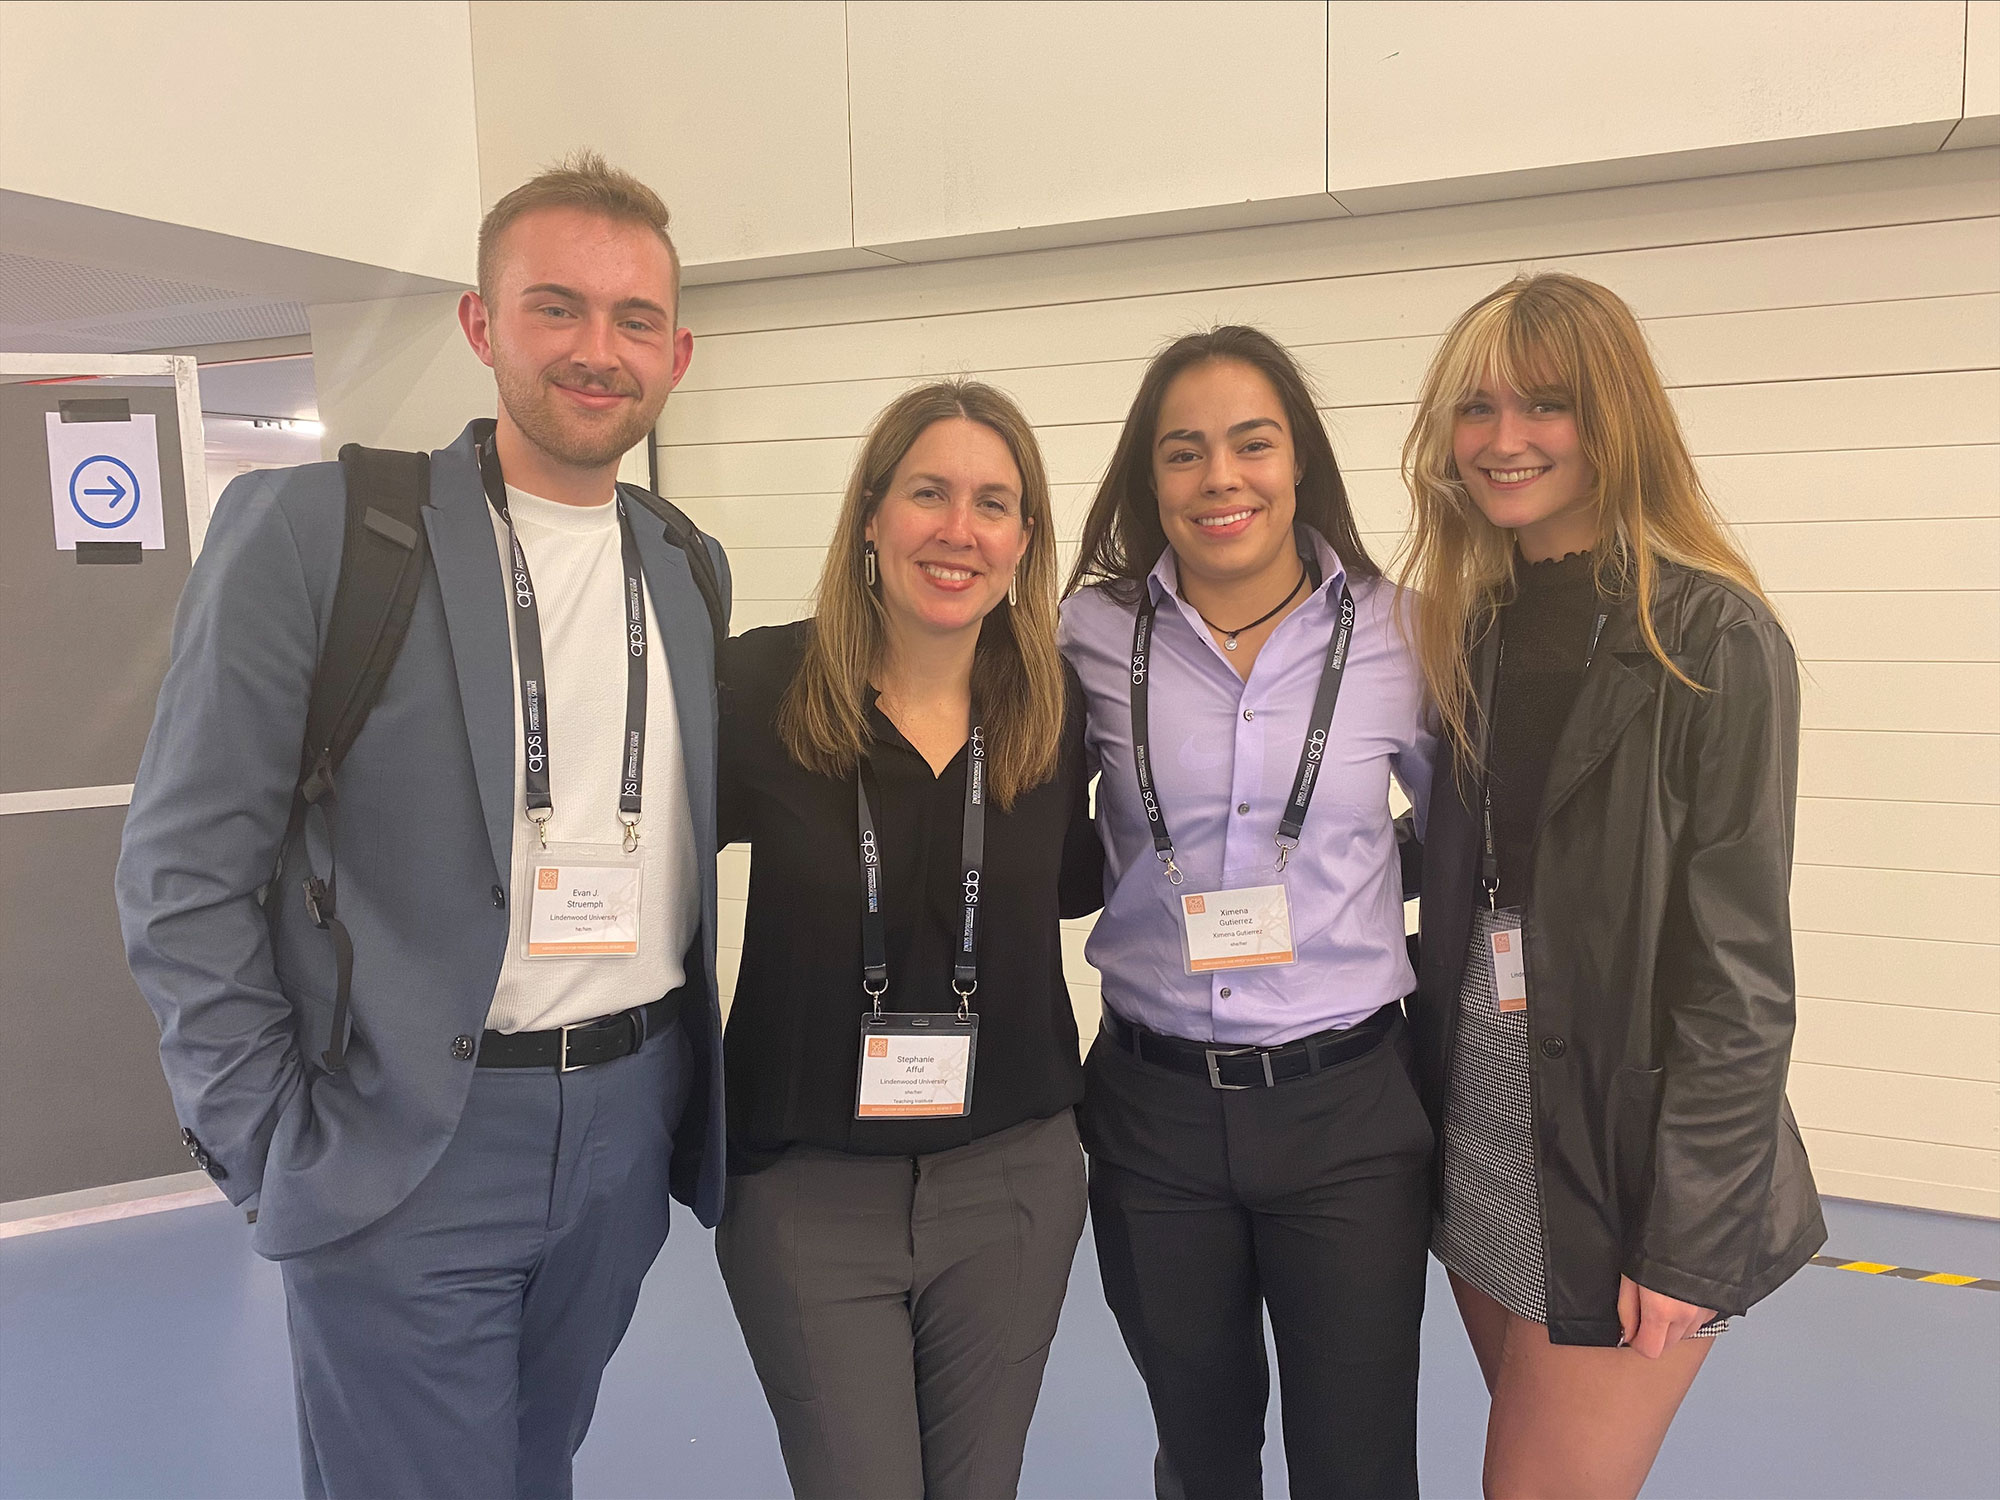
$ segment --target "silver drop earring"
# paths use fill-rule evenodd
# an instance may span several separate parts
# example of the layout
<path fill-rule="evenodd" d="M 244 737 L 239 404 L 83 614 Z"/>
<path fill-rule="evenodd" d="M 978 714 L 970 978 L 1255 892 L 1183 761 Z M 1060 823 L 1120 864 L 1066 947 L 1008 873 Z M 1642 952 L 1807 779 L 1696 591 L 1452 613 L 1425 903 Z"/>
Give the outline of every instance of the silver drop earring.
<path fill-rule="evenodd" d="M 874 542 L 865 542 L 863 553 L 863 569 L 865 585 L 870 588 L 875 587 L 878 581 L 877 551 Z"/>
<path fill-rule="evenodd" d="M 1018 606 L 1018 572 L 1011 576 L 1007 592 L 1007 602 L 1010 608 Z"/>

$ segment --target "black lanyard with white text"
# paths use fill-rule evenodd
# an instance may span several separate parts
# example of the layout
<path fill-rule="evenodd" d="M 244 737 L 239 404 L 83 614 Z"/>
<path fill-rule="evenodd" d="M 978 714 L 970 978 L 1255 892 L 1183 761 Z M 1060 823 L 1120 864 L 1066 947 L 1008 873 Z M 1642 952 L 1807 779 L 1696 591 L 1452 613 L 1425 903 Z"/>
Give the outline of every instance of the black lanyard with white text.
<path fill-rule="evenodd" d="M 1497 893 L 1500 881 L 1490 793 L 1490 760 L 1505 657 L 1505 628 L 1503 615 L 1500 622 L 1492 684 L 1484 714 L 1484 746 L 1480 759 L 1480 775 L 1482 814 L 1482 845 L 1480 879 L 1491 910 L 1497 910 Z M 1583 671 L 1587 672 L 1594 655 L 1602 630 L 1608 619 L 1608 610 L 1596 616 L 1583 664 Z"/>
<path fill-rule="evenodd" d="M 553 812 L 550 784 L 550 733 L 543 644 L 537 600 L 524 551 L 512 521 L 495 444 L 489 439 L 478 450 L 486 497 L 507 528 L 511 557 L 510 577 L 524 741 L 522 746 L 526 811 L 546 849 L 546 826 Z M 647 636 L 643 571 L 623 495 L 614 500 L 621 537 L 627 657 L 626 717 L 619 778 L 619 819 L 625 830 L 625 852 L 636 851 L 641 814 L 647 702 Z"/>
<path fill-rule="evenodd" d="M 1298 766 L 1276 837 L 1278 851 L 1277 870 L 1283 872 L 1290 852 L 1297 847 L 1316 786 L 1348 658 L 1355 616 L 1354 600 L 1343 579 L 1338 596 L 1337 621 L 1325 657 Z M 1142 804 L 1148 820 L 1156 852 L 1172 885 L 1179 886 L 1184 878 L 1174 859 L 1174 846 L 1160 803 L 1152 767 L 1148 717 L 1150 646 L 1157 605 L 1148 579 L 1136 614 L 1131 661 L 1131 719 L 1135 769 Z"/>
<path fill-rule="evenodd" d="M 983 862 L 986 762 L 982 727 L 972 724 L 967 743 L 966 793 L 962 829 L 961 885 L 963 914 L 954 961 L 952 987 L 959 1000 L 959 1019 L 965 1019 L 977 987 L 977 936 Z M 871 775 L 864 761 L 856 776 L 860 858 L 864 882 L 863 933 L 863 988 L 871 999 L 875 1018 L 882 1015 L 882 998 L 888 987 L 886 924 L 883 915 L 880 840 L 867 788 Z"/>

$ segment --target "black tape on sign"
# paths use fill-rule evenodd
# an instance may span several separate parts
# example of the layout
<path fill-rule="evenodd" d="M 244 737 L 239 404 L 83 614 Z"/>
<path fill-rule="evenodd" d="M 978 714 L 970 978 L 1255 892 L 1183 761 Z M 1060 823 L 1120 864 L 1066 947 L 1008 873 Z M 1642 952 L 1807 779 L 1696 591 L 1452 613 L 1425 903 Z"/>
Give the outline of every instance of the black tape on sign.
<path fill-rule="evenodd" d="M 78 541 L 75 545 L 76 561 L 80 564 L 139 564 L 143 561 L 142 544 L 138 542 L 114 541 L 106 542 Z"/>
<path fill-rule="evenodd" d="M 86 399 L 67 399 L 59 402 L 60 419 L 64 423 L 109 422 L 130 422 L 131 413 L 129 400 L 124 398 L 90 398 Z"/>

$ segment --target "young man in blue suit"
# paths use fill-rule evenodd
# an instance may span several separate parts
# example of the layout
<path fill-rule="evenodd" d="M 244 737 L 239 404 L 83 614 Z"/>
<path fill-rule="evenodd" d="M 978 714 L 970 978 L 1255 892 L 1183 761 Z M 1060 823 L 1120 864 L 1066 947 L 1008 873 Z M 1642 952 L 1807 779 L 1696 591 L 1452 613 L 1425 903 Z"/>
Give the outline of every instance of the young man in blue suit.
<path fill-rule="evenodd" d="M 588 153 L 510 193 L 481 226 L 479 290 L 462 298 L 461 324 L 498 384 L 498 414 L 431 455 L 424 525 L 431 557 L 394 671 L 337 773 L 338 819 L 321 805 L 288 840 L 312 686 L 334 607 L 346 505 L 340 464 L 247 474 L 223 495 L 179 610 L 172 659 L 127 821 L 117 890 L 131 966 L 162 1026 L 162 1057 L 191 1154 L 254 1222 L 254 1246 L 283 1267 L 309 1496 L 566 1496 L 600 1381 L 668 1227 L 670 1185 L 711 1226 L 723 1196 L 720 1026 L 715 985 L 716 632 L 687 548 L 704 547 L 725 618 L 729 578 L 721 549 L 614 484 L 621 456 L 649 436 L 693 349 L 677 319 L 678 263 L 658 196 Z M 344 1017 L 334 942 L 303 888 L 333 870 L 352 967 Z"/>

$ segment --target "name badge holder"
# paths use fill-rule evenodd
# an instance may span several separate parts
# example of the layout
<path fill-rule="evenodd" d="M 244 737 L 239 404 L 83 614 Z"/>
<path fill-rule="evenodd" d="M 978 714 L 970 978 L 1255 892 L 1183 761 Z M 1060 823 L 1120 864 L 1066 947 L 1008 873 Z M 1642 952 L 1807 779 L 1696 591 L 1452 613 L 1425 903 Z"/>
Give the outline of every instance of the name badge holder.
<path fill-rule="evenodd" d="M 880 842 L 867 788 L 869 775 L 864 763 L 856 778 L 860 858 L 864 884 L 862 987 L 871 1005 L 861 1016 L 855 1116 L 857 1120 L 961 1118 L 970 1114 L 980 1016 L 970 1008 L 977 991 L 977 935 L 983 855 L 986 767 L 982 728 L 974 723 L 969 734 L 966 794 L 962 838 L 962 922 L 951 984 L 958 1001 L 955 1012 L 884 1012 L 882 1003 L 889 986 L 882 898 Z"/>
<path fill-rule="evenodd" d="M 1498 683 L 1504 667 L 1505 641 L 1503 632 L 1497 646 L 1493 688 L 1487 707 L 1481 762 L 1482 841 L 1480 880 L 1488 903 L 1488 912 L 1480 914 L 1475 926 L 1482 936 L 1481 957 L 1486 966 L 1496 1010 L 1504 1015 L 1522 1012 L 1528 1008 L 1529 988 L 1526 962 L 1525 911 L 1518 905 L 1499 907 L 1496 900 L 1500 882 L 1490 794 L 1490 751 L 1492 731 L 1498 703 Z M 1608 613 L 1598 614 L 1583 664 L 1587 672 Z"/>
<path fill-rule="evenodd" d="M 1225 870 L 1220 889 L 1200 892 L 1179 891 L 1184 882 L 1153 775 L 1149 730 L 1150 645 L 1157 607 L 1149 586 L 1136 613 L 1131 662 L 1131 715 L 1136 777 L 1157 856 L 1173 889 L 1179 917 L 1185 973 L 1196 975 L 1237 969 L 1291 965 L 1297 962 L 1285 871 L 1289 855 L 1298 845 L 1320 773 L 1351 643 L 1356 607 L 1344 581 L 1337 598 L 1337 625 L 1330 639 L 1295 777 L 1277 830 L 1275 866 Z"/>
<path fill-rule="evenodd" d="M 550 734 L 543 645 L 538 603 L 527 560 L 511 517 L 496 449 L 490 440 L 479 449 L 486 498 L 507 527 L 511 564 L 509 572 L 523 729 L 523 777 L 526 814 L 537 831 L 536 847 L 521 852 L 515 890 L 526 894 L 521 953 L 528 959 L 638 956 L 644 878 L 639 858 L 647 700 L 647 632 L 642 565 L 622 495 L 615 502 L 621 537 L 627 656 L 626 720 L 619 776 L 619 817 L 624 836 L 616 842 L 550 843 L 546 830 L 554 811 L 550 786 Z"/>

